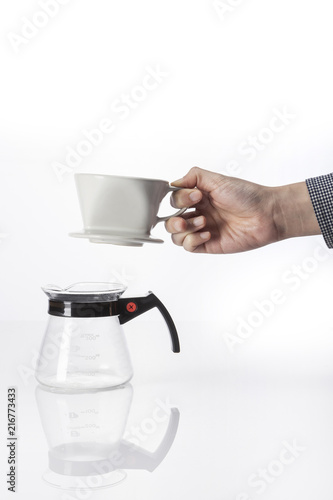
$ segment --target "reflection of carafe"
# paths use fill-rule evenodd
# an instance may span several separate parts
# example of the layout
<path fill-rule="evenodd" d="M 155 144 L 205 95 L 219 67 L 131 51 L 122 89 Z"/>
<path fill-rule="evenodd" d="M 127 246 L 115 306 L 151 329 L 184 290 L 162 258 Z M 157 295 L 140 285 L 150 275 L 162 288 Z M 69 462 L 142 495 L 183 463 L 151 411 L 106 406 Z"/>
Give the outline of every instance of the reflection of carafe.
<path fill-rule="evenodd" d="M 180 352 L 179 341 L 176 329 L 172 319 L 166 308 L 152 292 L 143 297 L 119 298 L 125 290 L 124 285 L 108 283 L 79 283 L 64 289 L 51 285 L 43 289 L 49 299 L 49 321 L 41 349 L 36 369 L 36 378 L 40 383 L 51 387 L 76 390 L 97 389 L 119 386 L 128 382 L 131 378 L 133 373 L 125 338 L 121 325 L 155 307 L 160 311 L 166 322 L 170 333 L 173 352 Z"/>
<path fill-rule="evenodd" d="M 169 425 L 164 437 L 157 449 L 152 453 L 123 439 L 132 399 L 132 387 L 129 385 L 115 389 L 111 389 L 89 392 L 63 392 L 48 389 L 44 386 L 37 386 L 36 391 L 36 398 L 42 424 L 49 445 L 49 469 L 44 475 L 44 479 L 52 485 L 62 488 L 99 488 L 113 485 L 125 479 L 127 469 L 141 469 L 152 471 L 161 463 L 167 454 L 176 436 L 179 419 L 179 411 L 173 407 L 170 411 Z"/>

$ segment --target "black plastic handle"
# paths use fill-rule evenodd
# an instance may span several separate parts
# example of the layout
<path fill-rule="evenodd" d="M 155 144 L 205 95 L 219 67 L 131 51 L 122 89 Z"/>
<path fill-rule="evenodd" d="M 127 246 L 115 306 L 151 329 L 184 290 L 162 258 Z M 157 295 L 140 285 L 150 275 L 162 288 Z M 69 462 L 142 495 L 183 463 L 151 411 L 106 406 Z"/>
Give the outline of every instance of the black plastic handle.
<path fill-rule="evenodd" d="M 150 291 L 146 297 L 122 298 L 118 300 L 118 306 L 119 320 L 120 324 L 124 324 L 129 321 L 155 307 L 159 310 L 167 324 L 170 333 L 172 344 L 172 350 L 176 353 L 180 352 L 180 344 L 179 339 L 175 325 L 168 311 L 162 302 Z"/>

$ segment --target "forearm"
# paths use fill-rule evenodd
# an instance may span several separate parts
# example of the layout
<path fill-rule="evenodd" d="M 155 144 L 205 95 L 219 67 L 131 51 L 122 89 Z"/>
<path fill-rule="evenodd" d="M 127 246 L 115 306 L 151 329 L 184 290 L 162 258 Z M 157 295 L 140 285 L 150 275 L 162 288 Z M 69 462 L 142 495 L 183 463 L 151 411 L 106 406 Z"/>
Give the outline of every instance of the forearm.
<path fill-rule="evenodd" d="M 278 237 L 278 241 L 288 238 L 301 236 L 320 235 L 321 231 L 310 197 L 306 182 L 299 183 L 278 187 L 270 188 L 272 196 L 273 212 L 273 218 L 276 228 Z"/>

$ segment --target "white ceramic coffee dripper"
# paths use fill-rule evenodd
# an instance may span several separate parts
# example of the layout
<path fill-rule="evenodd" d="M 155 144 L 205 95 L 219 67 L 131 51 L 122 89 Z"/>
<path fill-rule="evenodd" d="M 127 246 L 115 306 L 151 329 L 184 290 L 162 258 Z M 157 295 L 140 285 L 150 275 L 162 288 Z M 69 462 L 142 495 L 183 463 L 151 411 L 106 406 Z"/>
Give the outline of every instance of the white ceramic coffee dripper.
<path fill-rule="evenodd" d="M 181 189 L 170 185 L 167 181 L 154 179 L 95 174 L 82 174 L 75 174 L 75 180 L 80 206 L 84 227 L 84 231 L 69 234 L 75 237 L 87 238 L 93 242 L 111 243 L 129 246 L 142 246 L 144 242 L 162 243 L 163 241 L 151 237 L 150 232 L 159 222 L 166 221 L 172 217 L 181 215 L 186 209 L 179 210 L 174 214 L 162 217 L 158 216 L 160 204 L 167 193 Z"/>

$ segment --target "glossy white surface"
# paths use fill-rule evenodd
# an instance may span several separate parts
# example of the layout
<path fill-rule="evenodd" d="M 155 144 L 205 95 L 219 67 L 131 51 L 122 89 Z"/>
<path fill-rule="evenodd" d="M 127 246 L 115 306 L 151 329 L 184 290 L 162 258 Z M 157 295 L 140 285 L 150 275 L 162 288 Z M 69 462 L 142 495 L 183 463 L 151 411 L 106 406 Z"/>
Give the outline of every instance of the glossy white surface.
<path fill-rule="evenodd" d="M 126 470 L 126 478 L 115 487 L 85 492 L 87 498 L 154 499 L 184 498 L 221 500 L 270 499 L 275 500 L 300 498 L 307 500 L 315 498 L 330 499 L 333 492 L 331 451 L 333 439 L 332 420 L 332 367 L 333 345 L 331 328 L 319 327 L 315 330 L 304 330 L 267 328 L 232 355 L 228 350 L 216 324 L 182 323 L 178 325 L 183 351 L 177 356 L 169 348 L 164 325 L 156 321 L 143 321 L 125 325 L 134 368 L 132 400 L 118 406 L 118 416 L 110 410 L 109 396 L 104 394 L 97 404 L 76 403 L 66 395 L 48 395 L 44 409 L 54 416 L 44 419 L 43 427 L 35 396 L 36 385 L 31 369 L 43 332 L 44 323 L 1 323 L 2 337 L 6 338 L 5 355 L 2 360 L 5 375 L 1 380 L 1 394 L 5 394 L 8 385 L 15 385 L 18 390 L 18 491 L 15 498 L 58 499 L 80 498 L 74 492 L 55 489 L 41 479 L 43 475 L 49 478 L 48 449 L 64 441 L 65 424 L 60 415 L 82 409 L 104 408 L 94 419 L 84 414 L 85 423 L 100 425 L 95 429 L 97 442 L 104 435 L 102 442 L 117 442 L 121 433 L 126 441 L 132 441 L 152 453 L 164 439 L 171 408 L 179 409 L 179 426 L 172 445 L 166 456 L 153 472 L 132 469 Z M 88 427 L 82 426 L 86 440 L 94 438 Z M 1 470 L 7 469 L 2 455 Z M 1 429 L 2 443 L 5 429 L 3 424 Z M 5 491 L 2 483 L 1 497 Z M 1 403 L 4 409 L 4 396 Z"/>

